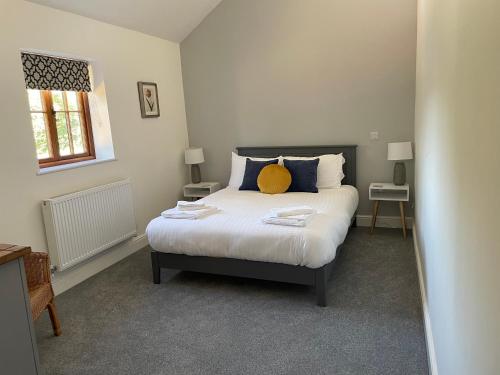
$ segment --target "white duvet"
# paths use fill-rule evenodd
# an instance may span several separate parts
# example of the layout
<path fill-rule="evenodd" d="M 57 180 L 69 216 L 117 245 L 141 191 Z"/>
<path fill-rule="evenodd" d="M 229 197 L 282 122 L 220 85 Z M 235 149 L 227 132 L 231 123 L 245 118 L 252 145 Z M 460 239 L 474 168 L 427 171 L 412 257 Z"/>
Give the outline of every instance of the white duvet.
<path fill-rule="evenodd" d="M 231 188 L 221 190 L 199 201 L 220 208 L 219 212 L 198 220 L 167 219 L 160 216 L 149 223 L 146 230 L 150 245 L 156 251 L 200 256 L 223 257 L 306 266 L 312 268 L 318 268 L 330 262 L 335 258 L 337 247 L 343 243 L 358 205 L 358 192 L 354 187 L 346 185 L 336 189 L 320 189 L 319 193 L 290 193 L 271 195 L 253 191 L 241 191 Z M 319 211 L 304 228 L 264 224 L 261 220 L 272 208 L 307 205 Z"/>

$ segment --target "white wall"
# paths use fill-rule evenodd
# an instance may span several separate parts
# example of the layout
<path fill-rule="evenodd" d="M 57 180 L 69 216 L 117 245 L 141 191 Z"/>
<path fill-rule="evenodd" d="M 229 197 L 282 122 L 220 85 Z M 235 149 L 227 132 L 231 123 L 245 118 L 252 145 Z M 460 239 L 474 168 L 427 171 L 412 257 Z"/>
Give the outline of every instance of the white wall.
<path fill-rule="evenodd" d="M 47 250 L 40 205 L 42 199 L 129 177 L 132 181 L 138 233 L 143 233 L 149 220 L 159 214 L 160 210 L 177 200 L 186 179 L 186 169 L 183 163 L 183 150 L 187 144 L 187 136 L 181 70 L 179 45 L 157 38 L 23 1 L 2 0 L 0 16 L 0 86 L 0 242 L 30 245 L 37 250 Z M 37 164 L 20 56 L 20 49 L 33 49 L 71 54 L 96 60 L 101 67 L 104 78 L 115 154 L 118 160 L 102 164 L 37 176 Z M 136 81 L 153 81 L 158 84 L 161 117 L 154 119 L 141 119 Z"/>
<path fill-rule="evenodd" d="M 371 214 L 371 205 L 368 199 L 369 182 L 392 181 L 393 162 L 387 161 L 387 142 L 413 141 L 416 26 L 416 0 L 224 0 L 181 44 L 182 63 L 189 136 L 192 145 L 205 147 L 206 163 L 202 165 L 202 171 L 208 178 L 227 183 L 230 169 L 230 153 L 235 146 L 347 144 L 358 144 L 358 186 L 360 190 L 360 214 Z M 382 214 L 398 215 L 397 204 L 382 204 Z M 408 180 L 413 183 L 413 162 L 408 162 Z M 379 141 L 370 141 L 369 132 L 379 130 Z"/>
<path fill-rule="evenodd" d="M 435 351 L 437 367 L 440 375 L 500 374 L 500 238 L 498 234 L 500 206 L 500 153 L 499 149 L 500 135 L 500 3 L 496 0 L 467 1 L 462 0 L 420 0 L 418 18 L 417 90 L 415 136 L 416 148 L 416 220 Z"/>

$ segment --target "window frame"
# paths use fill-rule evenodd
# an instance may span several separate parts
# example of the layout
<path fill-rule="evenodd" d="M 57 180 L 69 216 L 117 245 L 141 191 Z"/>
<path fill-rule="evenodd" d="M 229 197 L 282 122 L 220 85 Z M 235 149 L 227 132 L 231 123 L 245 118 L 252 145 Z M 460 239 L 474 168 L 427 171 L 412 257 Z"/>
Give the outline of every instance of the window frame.
<path fill-rule="evenodd" d="M 74 111 L 69 110 L 67 102 L 66 91 L 58 90 L 39 90 L 43 109 L 42 111 L 30 111 L 30 113 L 43 113 L 45 121 L 47 136 L 48 147 L 52 156 L 48 158 L 38 159 L 39 168 L 44 168 L 62 165 L 96 159 L 95 149 L 93 137 L 88 95 L 86 92 L 76 92 L 78 104 L 78 110 Z M 65 113 L 70 143 L 72 143 L 71 132 L 71 126 L 69 117 L 69 113 L 76 112 L 80 113 L 80 124 L 85 146 L 86 152 L 82 153 L 62 156 L 59 150 L 59 143 L 57 131 L 56 114 L 59 112 Z M 60 91 L 63 93 L 64 109 L 59 111 L 54 110 L 51 91 Z"/>

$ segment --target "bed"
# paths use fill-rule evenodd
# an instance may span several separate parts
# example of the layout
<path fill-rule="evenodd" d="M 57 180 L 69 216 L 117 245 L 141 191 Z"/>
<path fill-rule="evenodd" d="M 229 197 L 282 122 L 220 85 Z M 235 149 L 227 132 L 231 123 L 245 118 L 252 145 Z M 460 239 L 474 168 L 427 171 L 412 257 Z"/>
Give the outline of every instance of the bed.
<path fill-rule="evenodd" d="M 343 187 L 336 189 L 322 189 L 317 193 L 290 193 L 270 195 L 252 191 L 241 191 L 229 187 L 202 199 L 206 203 L 220 208 L 220 212 L 199 220 L 170 220 L 159 217 L 152 220 L 146 230 L 151 248 L 151 257 L 154 283 L 160 283 L 160 269 L 166 268 L 268 280 L 315 286 L 318 306 L 326 306 L 326 287 L 337 253 L 347 234 L 350 227 L 355 225 L 355 215 L 358 203 L 358 193 L 356 189 L 356 146 L 298 146 L 294 147 L 237 147 L 238 155 L 253 157 L 302 156 L 314 156 L 343 153 L 345 159 Z M 260 220 L 271 208 L 308 204 L 319 211 L 305 228 L 289 227 L 265 224 Z"/>

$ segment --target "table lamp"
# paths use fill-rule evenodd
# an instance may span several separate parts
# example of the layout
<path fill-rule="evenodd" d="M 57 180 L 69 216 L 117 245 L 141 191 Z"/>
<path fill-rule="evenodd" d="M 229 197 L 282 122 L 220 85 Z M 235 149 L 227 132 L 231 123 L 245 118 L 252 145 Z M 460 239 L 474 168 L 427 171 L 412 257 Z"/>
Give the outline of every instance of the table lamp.
<path fill-rule="evenodd" d="M 388 143 L 388 160 L 392 160 L 397 161 L 394 166 L 394 170 L 393 183 L 399 186 L 406 184 L 406 169 L 403 160 L 409 160 L 413 159 L 412 145 L 411 142 L 398 142 L 394 143 Z"/>
<path fill-rule="evenodd" d="M 191 183 L 201 183 L 201 174 L 199 165 L 205 161 L 204 159 L 203 148 L 189 148 L 185 150 L 185 164 L 191 165 Z"/>

